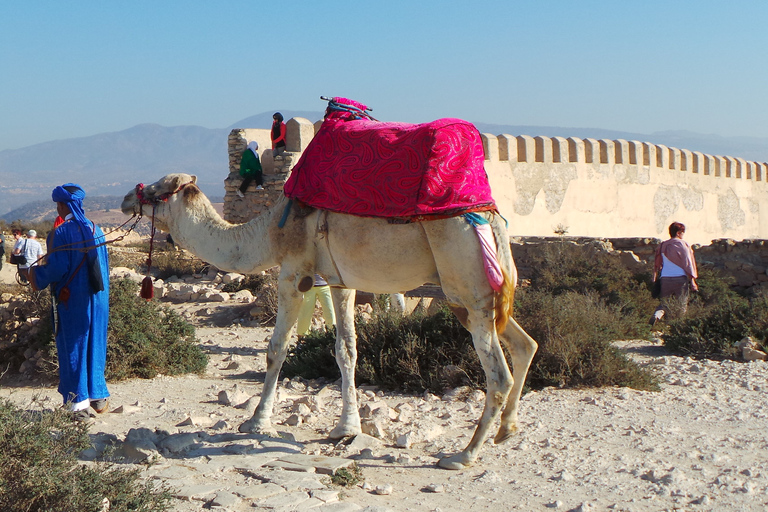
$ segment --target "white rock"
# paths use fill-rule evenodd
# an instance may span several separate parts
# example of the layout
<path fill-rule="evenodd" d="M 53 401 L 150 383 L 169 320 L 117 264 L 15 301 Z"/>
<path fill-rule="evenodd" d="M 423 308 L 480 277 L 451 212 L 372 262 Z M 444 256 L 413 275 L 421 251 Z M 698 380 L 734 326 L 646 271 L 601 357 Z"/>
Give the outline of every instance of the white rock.
<path fill-rule="evenodd" d="M 376 486 L 375 490 L 374 488 L 374 493 L 378 495 L 391 495 L 393 491 L 393 486 L 390 484 L 386 484 L 384 485 Z"/>

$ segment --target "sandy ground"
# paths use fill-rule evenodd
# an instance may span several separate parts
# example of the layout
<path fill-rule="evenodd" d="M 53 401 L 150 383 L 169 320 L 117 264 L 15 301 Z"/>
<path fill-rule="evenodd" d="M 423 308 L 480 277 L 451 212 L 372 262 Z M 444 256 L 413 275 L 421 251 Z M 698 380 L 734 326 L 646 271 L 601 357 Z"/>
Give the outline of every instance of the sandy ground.
<path fill-rule="evenodd" d="M 205 376 L 166 377 L 111 383 L 111 412 L 98 416 L 91 430 L 95 440 L 111 436 L 123 441 L 131 428 L 193 434 L 196 443 L 187 451 L 168 453 L 146 474 L 180 490 L 174 510 L 330 510 L 410 511 L 591 510 L 659 511 L 664 510 L 765 510 L 768 505 L 768 363 L 716 362 L 671 356 L 659 345 L 643 341 L 619 343 L 629 354 L 662 378 L 661 392 L 645 392 L 622 388 L 564 390 L 551 388 L 526 394 L 521 403 L 521 433 L 502 445 L 486 444 L 475 466 L 461 471 L 441 470 L 434 465 L 440 456 L 461 449 L 468 442 L 482 407 L 475 394 L 460 395 L 451 399 L 384 392 L 361 385 L 359 389 L 360 405 L 374 408 L 385 402 L 389 411 L 408 409 L 413 413 L 382 423 L 384 438 L 359 455 L 360 449 L 327 439 L 341 408 L 340 392 L 335 383 L 282 381 L 273 419 L 283 441 L 305 454 L 357 458 L 366 483 L 341 490 L 323 478 L 324 490 L 311 489 L 309 484 L 288 485 L 280 478 L 293 471 L 262 467 L 257 462 L 271 446 L 268 439 L 236 432 L 239 425 L 250 416 L 249 411 L 221 403 L 219 392 L 259 397 L 265 364 L 265 347 L 271 328 L 239 326 L 211 327 L 210 306 L 186 304 L 173 306 L 198 324 L 197 337 L 211 358 Z M 23 382 L 0 388 L 0 395 L 27 407 L 33 398 L 58 406 L 60 399 L 54 388 Z M 302 403 L 319 405 L 298 423 L 295 416 Z M 259 497 L 256 492 L 276 483 L 279 494 Z M 400 436 L 410 436 L 414 444 L 400 449 L 395 441 Z M 10 269 L 4 265 L 0 278 L 6 279 Z"/>

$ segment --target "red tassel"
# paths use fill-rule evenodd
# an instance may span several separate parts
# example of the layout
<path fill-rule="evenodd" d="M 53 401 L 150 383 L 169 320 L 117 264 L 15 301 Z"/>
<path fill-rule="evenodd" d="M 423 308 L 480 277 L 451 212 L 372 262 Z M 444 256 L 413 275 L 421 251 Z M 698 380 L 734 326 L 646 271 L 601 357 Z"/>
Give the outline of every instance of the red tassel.
<path fill-rule="evenodd" d="M 143 279 L 141 288 L 140 297 L 150 301 L 154 296 L 154 289 L 153 282 L 151 277 L 148 276 Z"/>

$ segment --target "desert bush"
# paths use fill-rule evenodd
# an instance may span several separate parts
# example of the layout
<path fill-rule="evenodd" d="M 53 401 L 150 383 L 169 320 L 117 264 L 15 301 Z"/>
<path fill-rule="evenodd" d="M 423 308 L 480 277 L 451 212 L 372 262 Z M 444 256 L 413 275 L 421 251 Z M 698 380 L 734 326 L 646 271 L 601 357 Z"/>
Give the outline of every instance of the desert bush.
<path fill-rule="evenodd" d="M 657 380 L 611 345 L 621 331 L 619 307 L 606 305 L 594 296 L 571 293 L 554 296 L 544 293 L 528 293 L 519 301 L 518 320 L 539 343 L 539 349 L 528 377 L 529 387 L 540 388 L 553 385 L 569 387 L 618 385 L 644 389 L 657 389 Z M 460 385 L 484 387 L 485 377 L 473 346 L 470 334 L 446 308 L 433 315 L 414 314 L 408 317 L 384 314 L 367 321 L 358 318 L 356 323 L 358 336 L 356 381 L 371 383 L 385 388 L 416 392 L 427 390 L 438 393 Z M 291 349 L 283 367 L 285 376 L 293 377 L 337 379 L 340 375 L 334 356 L 335 335 L 333 331 L 310 331 Z"/>
<path fill-rule="evenodd" d="M 537 341 L 539 347 L 528 377 L 528 385 L 536 389 L 548 386 L 570 387 L 589 386 L 624 386 L 640 389 L 657 389 L 657 380 L 624 355 L 611 343 L 616 340 L 632 338 L 638 334 L 636 321 L 625 316 L 620 305 L 607 303 L 594 292 L 583 294 L 569 291 L 555 295 L 531 288 L 524 291 L 516 302 L 516 317 L 521 326 Z"/>
<path fill-rule="evenodd" d="M 649 331 L 647 321 L 658 303 L 650 294 L 652 269 L 650 263 L 647 269 L 641 272 L 633 273 L 622 263 L 620 257 L 614 253 L 605 252 L 598 247 L 584 247 L 565 242 L 556 242 L 546 246 L 541 252 L 541 257 L 532 263 L 533 272 L 530 281 L 530 289 L 556 296 L 565 293 L 594 294 L 607 305 L 618 307 L 622 317 L 627 336 L 647 336 Z"/>
<path fill-rule="evenodd" d="M 152 275 L 161 279 L 166 279 L 172 276 L 181 276 L 205 273 L 210 265 L 187 251 L 174 249 L 162 244 L 156 244 L 152 251 Z M 141 242 L 124 246 L 118 250 L 110 248 L 110 267 L 125 267 L 130 268 L 141 274 L 146 273 L 149 254 L 149 242 Z"/>
<path fill-rule="evenodd" d="M 278 279 L 280 267 L 276 266 L 257 274 L 246 275 L 244 279 L 239 281 L 234 281 L 224 286 L 221 291 L 233 293 L 242 290 L 248 290 L 253 294 L 256 299 L 255 301 L 261 309 L 260 320 L 263 325 L 273 325 L 277 317 L 278 305 Z"/>
<path fill-rule="evenodd" d="M 359 316 L 356 320 L 358 357 L 355 380 L 360 383 L 368 382 L 389 389 L 417 392 L 428 390 L 436 392 L 463 384 L 481 386 L 483 382 L 482 370 L 473 348 L 470 334 L 463 328 L 453 314 L 445 308 L 430 317 L 418 312 L 404 318 L 395 314 L 383 313 L 365 321 Z M 335 332 L 327 329 L 323 331 L 313 330 L 306 336 L 300 337 L 298 343 L 291 349 L 282 369 L 287 377 L 299 376 L 307 378 L 317 378 L 338 379 L 340 375 L 334 355 Z M 461 368 L 458 372 L 445 371 L 446 367 Z"/>
<path fill-rule="evenodd" d="M 97 511 L 105 510 L 103 499 L 108 499 L 110 512 L 145 511 L 162 511 L 170 509 L 170 491 L 164 486 L 155 487 L 150 479 L 144 479 L 138 469 L 124 470 L 113 464 L 103 462 L 87 465 L 77 462 L 77 455 L 91 445 L 86 426 L 72 421 L 71 413 L 63 409 L 30 411 L 21 409 L 3 398 L 0 403 L 0 510 L 36 512 L 52 511 L 63 512 Z"/>
<path fill-rule="evenodd" d="M 161 279 L 166 279 L 172 276 L 180 276 L 206 273 L 210 265 L 197 257 L 186 251 L 162 250 L 155 249 L 152 254 L 152 274 Z M 146 265 L 142 268 L 146 271 Z"/>
<path fill-rule="evenodd" d="M 169 308 L 160 305 L 156 302 L 143 300 L 138 295 L 139 284 L 127 279 L 111 281 L 110 298 L 110 317 L 108 337 L 108 353 L 106 373 L 108 380 L 117 380 L 134 377 L 152 378 L 159 374 L 172 375 L 203 372 L 207 364 L 207 357 L 196 343 L 194 327 Z"/>
<path fill-rule="evenodd" d="M 734 344 L 747 336 L 751 336 L 761 343 L 764 350 L 768 348 L 768 297 L 759 294 L 750 298 L 743 297 L 730 288 L 734 279 L 715 270 L 705 268 L 700 270 L 697 282 L 700 292 L 692 293 L 687 314 L 681 318 L 671 320 L 662 336 L 665 346 L 671 351 L 678 354 L 720 358 L 736 358 L 739 354 Z"/>
<path fill-rule="evenodd" d="M 158 374 L 173 375 L 203 372 L 207 364 L 207 356 L 197 344 L 194 327 L 172 310 L 154 301 L 146 301 L 138 296 L 139 285 L 128 279 L 113 279 L 110 284 L 110 316 L 108 331 L 106 377 L 109 382 L 133 377 L 152 378 Z M 24 359 L 23 354 L 29 347 L 40 353 L 36 367 L 45 377 L 54 379 L 58 377 L 57 357 L 50 312 L 50 296 L 48 292 L 31 292 L 27 286 L 21 294 L 28 315 L 40 318 L 33 335 L 23 343 L 15 343 L 12 350 L 0 351 L 1 355 L 16 368 Z"/>

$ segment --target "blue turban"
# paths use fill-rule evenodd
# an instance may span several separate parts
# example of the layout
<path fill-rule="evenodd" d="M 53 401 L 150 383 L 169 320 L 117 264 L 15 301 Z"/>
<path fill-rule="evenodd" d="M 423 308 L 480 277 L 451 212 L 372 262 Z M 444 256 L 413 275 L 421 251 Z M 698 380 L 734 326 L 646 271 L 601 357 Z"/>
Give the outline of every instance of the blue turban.
<path fill-rule="evenodd" d="M 88 251 L 89 259 L 95 258 L 95 243 L 91 225 L 85 215 L 83 208 L 83 200 L 86 196 L 84 189 L 79 185 L 72 183 L 68 183 L 61 186 L 57 186 L 52 193 L 52 198 L 54 202 L 58 202 L 65 203 L 69 208 L 72 214 L 75 222 L 80 225 L 86 245 L 90 250 Z"/>

